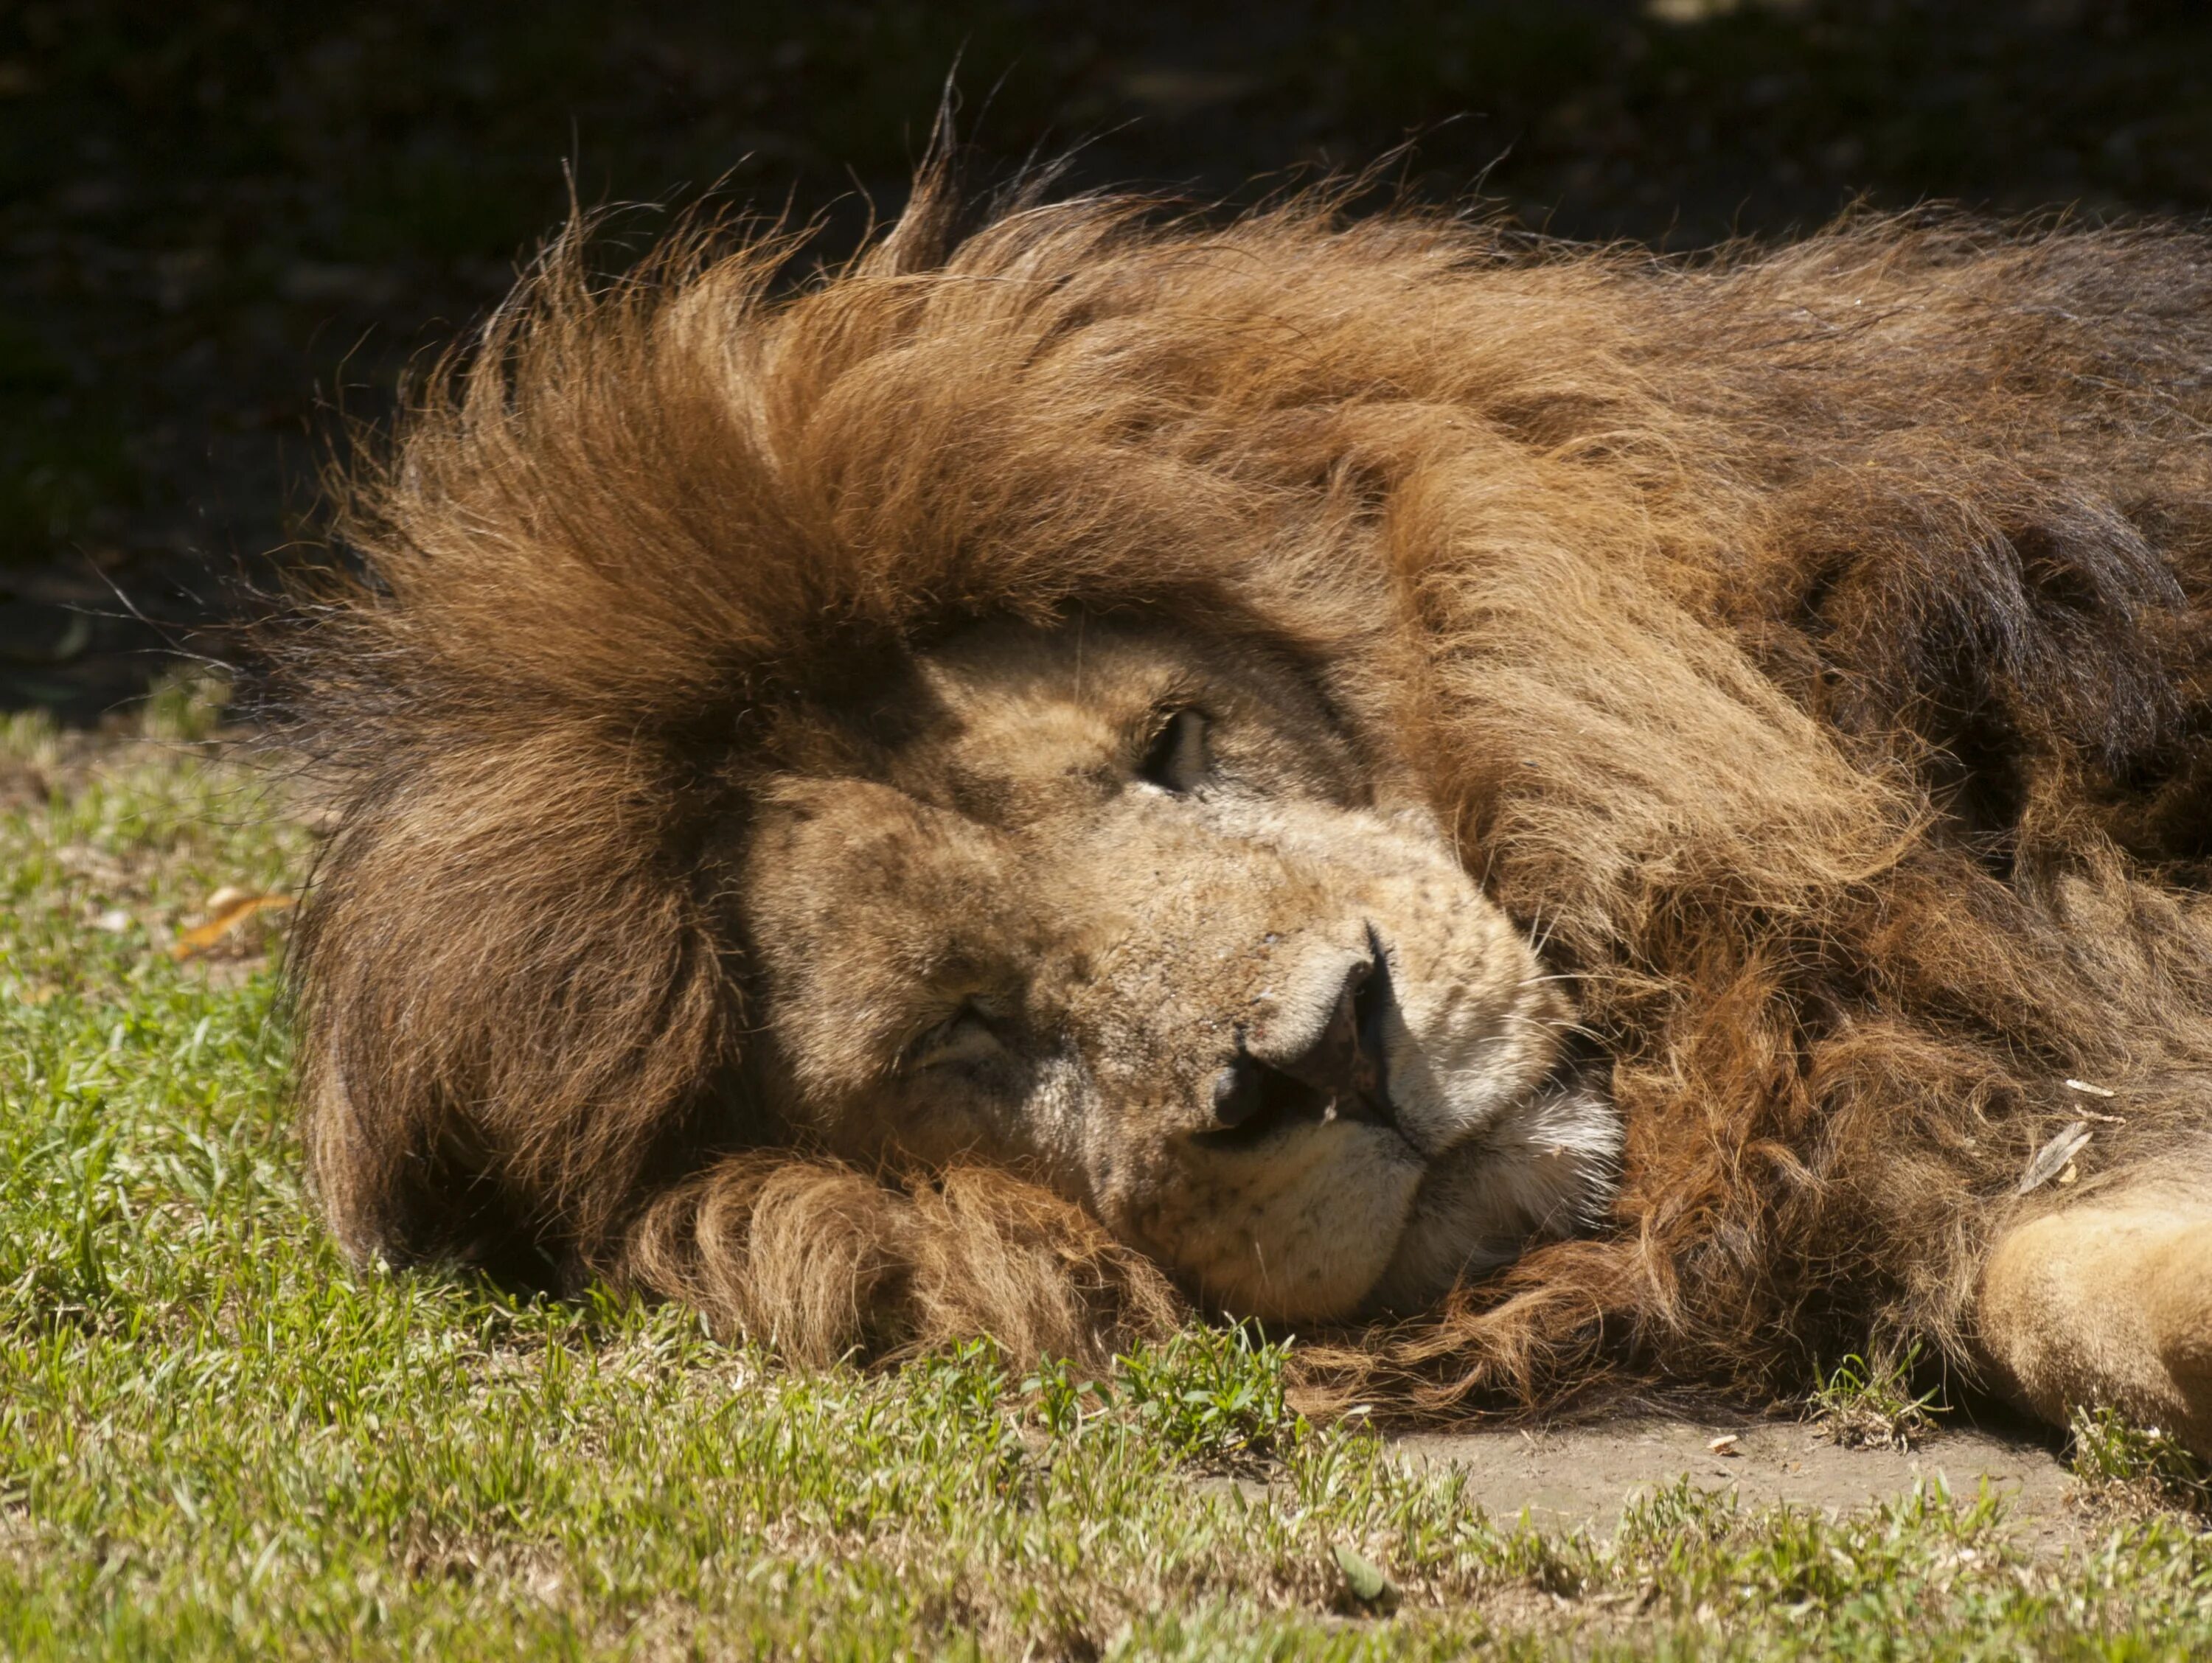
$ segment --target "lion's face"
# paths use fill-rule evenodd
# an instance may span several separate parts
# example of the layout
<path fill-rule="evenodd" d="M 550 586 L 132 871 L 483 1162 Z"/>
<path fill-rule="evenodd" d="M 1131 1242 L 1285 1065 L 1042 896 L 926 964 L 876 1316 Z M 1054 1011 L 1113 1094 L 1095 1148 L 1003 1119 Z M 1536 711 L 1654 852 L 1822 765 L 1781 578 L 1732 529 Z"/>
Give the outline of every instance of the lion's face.
<path fill-rule="evenodd" d="M 1464 1269 L 1496 1264 L 1602 1205 L 1619 1139 L 1610 1106 L 1564 1058 L 1573 1010 L 1528 944 L 1468 877 L 1427 815 L 1362 765 L 1325 701 L 1293 671 L 1253 652 L 1095 620 L 1051 630 L 985 626 L 921 657 L 896 695 L 797 723 L 747 836 L 735 905 L 761 974 L 770 1093 L 791 1124 L 848 1158 L 984 1158 L 1029 1173 L 1078 1200 L 1225 1309 L 1280 1319 L 1315 1320 L 1430 1300 Z"/>

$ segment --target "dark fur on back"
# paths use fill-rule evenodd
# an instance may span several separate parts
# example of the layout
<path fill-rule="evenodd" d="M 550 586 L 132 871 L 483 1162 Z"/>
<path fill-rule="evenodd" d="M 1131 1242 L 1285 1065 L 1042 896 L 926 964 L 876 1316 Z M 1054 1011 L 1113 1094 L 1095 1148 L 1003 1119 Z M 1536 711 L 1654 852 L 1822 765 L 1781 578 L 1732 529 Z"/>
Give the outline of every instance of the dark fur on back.
<path fill-rule="evenodd" d="M 1572 975 L 1630 1128 L 1626 1179 L 1609 1232 L 1540 1249 L 1418 1324 L 1305 1349 L 1316 1383 L 1433 1407 L 1610 1363 L 1675 1377 L 1778 1381 L 1817 1356 L 1921 1334 L 1960 1355 L 1978 1255 L 1995 1227 L 2051 1196 L 2011 1197 L 2030 1155 L 2083 1106 L 2068 1076 L 2118 1091 L 2081 1162 L 2084 1187 L 2174 1157 L 2212 1124 L 2212 667 L 2211 249 L 2181 232 L 1994 229 L 1944 218 L 1855 221 L 1792 246 L 1684 261 L 1526 240 L 1450 217 L 1404 213 L 1342 224 L 1320 199 L 1210 228 L 1118 199 L 1022 207 L 949 244 L 939 186 L 855 264 L 782 299 L 767 293 L 784 248 L 675 249 L 623 282 L 590 284 L 573 234 L 416 404 L 380 465 L 358 476 L 344 530 L 370 578 L 319 598 L 290 653 L 313 742 L 342 772 L 344 809 L 298 944 L 303 1093 L 315 1185 L 354 1253 L 470 1259 L 562 1286 L 597 1273 L 682 1299 L 812 1358 L 994 1327 L 1020 1351 L 1092 1350 L 1173 1320 L 1159 1276 L 1065 1204 L 988 1172 L 892 1183 L 787 1150 L 747 1107 L 745 963 L 714 925 L 719 849 L 789 700 L 963 618 L 1121 608 L 1235 621 L 1295 650 L 1380 710 L 1485 885 Z"/>

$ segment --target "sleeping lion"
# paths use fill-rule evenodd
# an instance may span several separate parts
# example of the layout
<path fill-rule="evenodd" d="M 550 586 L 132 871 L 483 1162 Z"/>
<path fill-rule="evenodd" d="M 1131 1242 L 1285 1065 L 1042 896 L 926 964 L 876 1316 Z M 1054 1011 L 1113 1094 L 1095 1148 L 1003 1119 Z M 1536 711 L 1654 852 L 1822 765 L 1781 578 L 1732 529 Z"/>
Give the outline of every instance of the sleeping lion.
<path fill-rule="evenodd" d="M 988 1330 L 1013 1355 L 1096 1357 L 1201 1310 L 1294 1327 L 1307 1390 L 1423 1413 L 1553 1398 L 1599 1375 L 1786 1391 L 1844 1355 L 1925 1346 L 1953 1374 L 2052 1420 L 2105 1403 L 2212 1447 L 2212 246 L 2191 234 L 1861 218 L 1790 246 L 1680 259 L 1542 241 L 1437 213 L 1346 218 L 1325 196 L 1208 224 L 1131 198 L 1016 199 L 975 216 L 935 177 L 866 252 L 795 290 L 775 283 L 790 245 L 688 238 L 621 280 L 593 279 L 572 229 L 355 476 L 342 534 L 359 559 L 301 610 L 286 649 L 294 698 L 341 800 L 295 952 L 306 1132 L 320 1205 L 356 1259 L 460 1262 L 556 1290 L 597 1279 L 680 1302 L 801 1362 L 898 1354 Z"/>

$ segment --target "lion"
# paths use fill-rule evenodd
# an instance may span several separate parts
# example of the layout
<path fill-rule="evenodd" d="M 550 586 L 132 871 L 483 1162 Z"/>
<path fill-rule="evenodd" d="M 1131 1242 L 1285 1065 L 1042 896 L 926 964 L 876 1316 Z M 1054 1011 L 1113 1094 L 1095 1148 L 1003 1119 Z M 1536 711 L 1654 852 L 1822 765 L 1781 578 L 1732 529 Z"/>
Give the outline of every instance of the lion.
<path fill-rule="evenodd" d="M 1677 258 L 1534 239 L 1467 215 L 1302 195 L 1223 222 L 1132 197 L 1021 195 L 976 211 L 936 173 L 862 254 L 793 286 L 787 239 L 687 234 L 623 276 L 594 276 L 574 225 L 353 474 L 339 525 L 356 574 L 324 582 L 283 649 L 301 734 L 334 781 L 337 814 L 294 949 L 304 1135 L 319 1206 L 356 1262 L 453 1262 L 556 1292 L 597 1280 L 697 1310 L 800 1363 L 898 1356 L 988 1332 L 1014 1357 L 1100 1357 L 1198 1312 L 1291 1328 L 1308 1392 L 1419 1417 L 1548 1402 L 1601 1377 L 1745 1392 L 1796 1388 L 1846 1352 L 1923 1355 L 2049 1422 L 2105 1404 L 2212 1447 L 2212 246 L 2194 232 L 1856 216 L 1795 243 Z"/>

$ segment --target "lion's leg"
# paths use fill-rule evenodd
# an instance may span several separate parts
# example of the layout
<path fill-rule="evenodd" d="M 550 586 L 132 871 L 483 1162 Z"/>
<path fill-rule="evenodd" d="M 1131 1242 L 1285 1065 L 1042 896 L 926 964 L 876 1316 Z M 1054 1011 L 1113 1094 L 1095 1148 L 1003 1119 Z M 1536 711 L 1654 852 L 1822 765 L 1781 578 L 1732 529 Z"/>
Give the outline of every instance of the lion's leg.
<path fill-rule="evenodd" d="M 2164 1194 L 2087 1203 L 2023 1223 L 2001 1235 L 1982 1272 L 1978 1314 L 1979 1338 L 1986 1357 L 2018 1402 L 2047 1420 L 2063 1425 L 2075 1407 L 2104 1405 L 2171 1433 L 2201 1454 L 2212 1454 L 2212 1199 Z"/>

